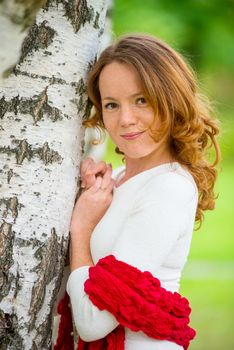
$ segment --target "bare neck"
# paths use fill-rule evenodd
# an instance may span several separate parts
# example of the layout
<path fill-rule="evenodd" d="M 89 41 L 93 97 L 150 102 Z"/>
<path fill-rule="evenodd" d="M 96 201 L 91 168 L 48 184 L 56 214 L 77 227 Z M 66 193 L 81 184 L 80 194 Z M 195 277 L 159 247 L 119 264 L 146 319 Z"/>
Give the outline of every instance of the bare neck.
<path fill-rule="evenodd" d="M 121 184 L 122 183 L 126 181 L 130 178 L 140 173 L 141 172 L 166 163 L 170 163 L 174 161 L 175 161 L 170 153 L 171 152 L 165 152 L 164 154 L 159 157 L 155 157 L 155 155 L 151 154 L 145 157 L 135 159 L 126 157 L 125 162 L 126 167 L 124 176 L 121 180 Z"/>

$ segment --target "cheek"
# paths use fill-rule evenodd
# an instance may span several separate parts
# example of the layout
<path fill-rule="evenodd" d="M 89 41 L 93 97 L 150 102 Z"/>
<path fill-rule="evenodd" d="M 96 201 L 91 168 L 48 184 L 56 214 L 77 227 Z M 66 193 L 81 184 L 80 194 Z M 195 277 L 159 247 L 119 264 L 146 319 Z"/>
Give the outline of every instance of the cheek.
<path fill-rule="evenodd" d="M 108 118 L 104 116 L 103 117 L 103 122 L 107 131 L 109 132 L 113 132 L 116 128 L 116 124 L 114 119 L 110 118 L 110 117 Z"/>
<path fill-rule="evenodd" d="M 154 126 L 157 124 L 157 120 L 155 120 L 154 115 L 154 111 L 150 108 L 148 109 L 142 110 L 140 114 L 139 112 L 139 121 L 144 125 L 148 127 L 151 125 Z"/>

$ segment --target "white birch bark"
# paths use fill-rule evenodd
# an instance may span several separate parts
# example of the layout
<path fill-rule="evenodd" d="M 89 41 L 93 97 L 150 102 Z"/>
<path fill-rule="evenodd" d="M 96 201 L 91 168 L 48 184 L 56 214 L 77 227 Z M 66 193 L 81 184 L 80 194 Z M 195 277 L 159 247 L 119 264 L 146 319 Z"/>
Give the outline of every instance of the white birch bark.
<path fill-rule="evenodd" d="M 35 17 L 36 13 L 41 7 L 46 0 L 39 0 L 35 1 L 29 0 L 2 0 L 0 3 L 0 31 L 1 35 L 0 56 L 0 79 L 3 77 L 8 75 L 13 67 L 17 62 L 19 58 L 21 45 L 23 40 L 27 36 L 28 29 Z"/>
<path fill-rule="evenodd" d="M 83 130 L 81 122 L 88 109 L 85 88 L 87 70 L 95 59 L 104 25 L 106 6 L 105 0 L 49 0 L 44 8 L 38 13 L 36 20 L 23 44 L 21 57 L 19 62 L 9 77 L 0 82 L 0 172 L 1 176 L 0 193 L 0 336 L 1 350 L 9 349 L 14 350 L 36 350 L 51 349 L 51 321 L 53 314 L 53 307 L 60 284 L 68 242 L 68 234 L 70 218 L 77 190 L 79 165 L 82 149 Z"/>

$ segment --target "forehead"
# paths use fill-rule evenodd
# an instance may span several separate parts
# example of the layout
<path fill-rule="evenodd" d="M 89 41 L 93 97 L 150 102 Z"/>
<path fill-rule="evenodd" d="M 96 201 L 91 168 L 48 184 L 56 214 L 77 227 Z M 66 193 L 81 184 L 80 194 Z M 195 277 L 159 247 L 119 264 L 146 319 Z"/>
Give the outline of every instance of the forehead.
<path fill-rule="evenodd" d="M 101 72 L 99 78 L 99 87 L 101 95 L 104 93 L 112 91 L 120 92 L 121 91 L 126 93 L 128 91 L 132 92 L 134 90 L 142 90 L 142 85 L 139 77 L 135 69 L 128 64 L 116 62 L 112 62 L 104 67 Z"/>

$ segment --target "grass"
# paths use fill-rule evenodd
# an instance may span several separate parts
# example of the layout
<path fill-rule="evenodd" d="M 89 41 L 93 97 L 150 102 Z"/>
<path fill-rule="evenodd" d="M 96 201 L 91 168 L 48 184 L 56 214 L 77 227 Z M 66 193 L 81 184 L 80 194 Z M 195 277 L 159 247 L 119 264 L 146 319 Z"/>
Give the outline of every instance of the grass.
<path fill-rule="evenodd" d="M 233 314 L 234 304 L 233 300 L 234 284 L 234 280 L 225 280 L 227 281 L 213 280 L 202 281 L 196 280 L 192 281 L 184 278 L 181 285 L 181 293 L 189 298 L 192 309 L 191 320 L 191 326 L 197 331 L 197 335 L 194 341 L 192 341 L 189 350 L 230 350 L 234 349 L 233 326 Z"/>

